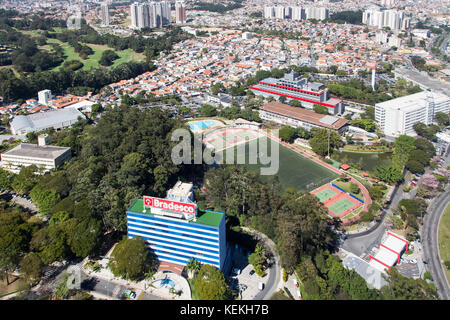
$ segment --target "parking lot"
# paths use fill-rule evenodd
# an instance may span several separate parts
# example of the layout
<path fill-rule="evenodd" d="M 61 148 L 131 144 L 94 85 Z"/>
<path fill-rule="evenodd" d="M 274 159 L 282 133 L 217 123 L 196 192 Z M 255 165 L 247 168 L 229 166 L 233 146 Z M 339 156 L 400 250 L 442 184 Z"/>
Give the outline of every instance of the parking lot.
<path fill-rule="evenodd" d="M 236 292 L 241 292 L 241 300 L 250 300 L 254 298 L 260 291 L 260 282 L 265 287 L 269 277 L 268 273 L 263 277 L 258 276 L 254 271 L 252 265 L 248 264 L 248 252 L 244 249 L 239 247 L 237 248 L 233 248 L 232 261 L 233 261 L 232 270 L 229 280 L 231 288 Z"/>
<path fill-rule="evenodd" d="M 408 278 L 416 278 L 420 277 L 420 271 L 417 262 L 418 261 L 414 259 L 415 263 L 410 260 L 407 262 L 402 262 L 399 264 L 397 266 L 398 271 L 403 275 Z"/>

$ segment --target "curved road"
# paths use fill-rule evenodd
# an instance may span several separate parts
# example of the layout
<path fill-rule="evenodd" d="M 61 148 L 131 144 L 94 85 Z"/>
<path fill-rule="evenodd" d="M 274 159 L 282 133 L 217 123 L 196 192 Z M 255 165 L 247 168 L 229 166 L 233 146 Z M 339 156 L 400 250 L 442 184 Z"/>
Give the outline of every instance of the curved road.
<path fill-rule="evenodd" d="M 449 300 L 450 296 L 450 289 L 442 263 L 439 251 L 438 236 L 438 230 L 440 221 L 446 207 L 450 201 L 450 191 L 448 187 L 446 191 L 436 198 L 428 208 L 428 213 L 425 217 L 421 235 L 423 240 L 423 245 L 425 258 L 428 263 L 429 269 L 432 275 L 438 293 L 442 300 Z"/>
<path fill-rule="evenodd" d="M 271 265 L 269 269 L 269 277 L 267 282 L 263 290 L 256 295 L 252 300 L 269 300 L 272 295 L 277 289 L 281 279 L 281 268 L 279 264 L 280 258 L 277 252 L 274 242 L 265 235 L 255 230 L 243 227 L 242 229 L 252 234 L 259 240 L 264 242 L 266 248 L 270 249 L 272 253 L 272 258 Z"/>

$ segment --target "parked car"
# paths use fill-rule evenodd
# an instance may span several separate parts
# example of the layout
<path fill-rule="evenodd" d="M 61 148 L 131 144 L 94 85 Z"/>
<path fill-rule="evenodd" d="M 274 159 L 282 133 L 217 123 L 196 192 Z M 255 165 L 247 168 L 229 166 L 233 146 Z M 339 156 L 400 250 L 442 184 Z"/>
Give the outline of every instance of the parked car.
<path fill-rule="evenodd" d="M 136 293 L 132 290 L 131 289 L 126 291 L 125 291 L 123 295 L 126 299 L 134 299 L 132 300 L 136 299 Z"/>
<path fill-rule="evenodd" d="M 252 269 L 249 273 L 249 275 L 253 275 L 255 272 L 256 271 Z"/>
<path fill-rule="evenodd" d="M 263 282 L 259 282 L 258 284 L 258 288 L 259 290 L 263 290 L 264 288 L 264 283 Z"/>

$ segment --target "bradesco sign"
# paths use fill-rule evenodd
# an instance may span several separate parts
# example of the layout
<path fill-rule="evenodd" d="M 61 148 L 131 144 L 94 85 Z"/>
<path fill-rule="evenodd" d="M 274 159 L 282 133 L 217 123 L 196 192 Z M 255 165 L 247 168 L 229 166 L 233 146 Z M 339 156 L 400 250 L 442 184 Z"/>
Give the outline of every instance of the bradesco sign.
<path fill-rule="evenodd" d="M 183 203 L 154 197 L 144 196 L 143 195 L 144 206 L 146 207 L 150 207 L 154 208 L 167 210 L 179 212 L 185 214 L 194 215 L 195 213 L 195 204 Z"/>

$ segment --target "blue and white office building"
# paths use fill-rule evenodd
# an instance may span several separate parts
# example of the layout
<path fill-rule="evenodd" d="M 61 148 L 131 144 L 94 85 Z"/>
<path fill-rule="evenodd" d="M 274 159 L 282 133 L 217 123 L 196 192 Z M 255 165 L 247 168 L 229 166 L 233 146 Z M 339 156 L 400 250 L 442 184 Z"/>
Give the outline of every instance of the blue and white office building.
<path fill-rule="evenodd" d="M 129 237 L 139 236 L 146 240 L 149 247 L 159 260 L 184 266 L 188 263 L 189 259 L 193 258 L 202 263 L 210 264 L 222 271 L 226 255 L 225 213 L 198 209 L 193 219 L 187 219 L 174 211 L 144 207 L 144 199 L 137 199 L 127 211 L 127 228 Z M 167 192 L 167 200 L 193 204 L 193 184 L 179 182 Z"/>

